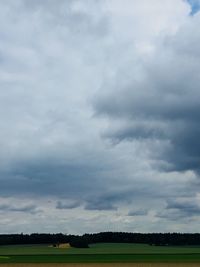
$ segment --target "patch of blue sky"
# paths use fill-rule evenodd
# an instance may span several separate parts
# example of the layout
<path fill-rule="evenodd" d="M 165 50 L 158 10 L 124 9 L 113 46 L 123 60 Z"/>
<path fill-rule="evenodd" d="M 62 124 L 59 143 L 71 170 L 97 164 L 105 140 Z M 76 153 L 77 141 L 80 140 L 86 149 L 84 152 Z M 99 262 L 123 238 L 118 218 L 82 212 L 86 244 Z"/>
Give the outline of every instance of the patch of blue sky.
<path fill-rule="evenodd" d="M 191 15 L 193 15 L 200 11 L 200 0 L 188 0 L 186 1 L 190 4 L 191 8 Z"/>

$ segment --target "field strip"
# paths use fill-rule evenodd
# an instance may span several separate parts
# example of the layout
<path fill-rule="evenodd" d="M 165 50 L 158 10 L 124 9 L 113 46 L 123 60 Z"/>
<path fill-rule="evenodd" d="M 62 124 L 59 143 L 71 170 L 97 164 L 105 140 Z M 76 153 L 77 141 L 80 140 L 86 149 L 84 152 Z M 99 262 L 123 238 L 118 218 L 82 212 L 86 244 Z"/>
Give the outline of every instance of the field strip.
<path fill-rule="evenodd" d="M 11 263 L 9 264 L 3 264 L 2 266 L 5 267 L 200 267 L 200 263 L 81 263 L 66 263 L 49 263 L 45 264 L 41 263 L 33 264 L 32 263 L 16 264 Z"/>

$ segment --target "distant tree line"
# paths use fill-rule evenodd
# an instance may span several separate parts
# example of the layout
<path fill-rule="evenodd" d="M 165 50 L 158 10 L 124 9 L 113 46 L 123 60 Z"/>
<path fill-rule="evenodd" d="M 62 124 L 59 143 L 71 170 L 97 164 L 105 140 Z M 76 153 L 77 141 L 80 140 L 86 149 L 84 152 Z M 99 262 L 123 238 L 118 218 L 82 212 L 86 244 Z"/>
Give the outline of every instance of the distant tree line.
<path fill-rule="evenodd" d="M 38 233 L 28 234 L 0 234 L 0 245 L 29 244 L 48 244 L 69 243 L 73 246 L 78 247 L 86 247 L 90 244 L 95 243 L 143 243 L 151 245 L 160 245 L 164 246 L 169 245 L 200 245 L 200 233 L 138 233 L 116 232 L 100 232 L 102 233 L 86 234 L 81 236 L 75 235 L 69 235 L 60 233 L 54 234 L 42 234 Z"/>
<path fill-rule="evenodd" d="M 168 245 L 200 245 L 200 233 L 137 233 L 117 232 L 103 232 L 99 233 L 91 234 L 86 234 L 82 236 L 90 243 L 100 243 L 102 242 L 107 243 L 111 242 L 112 243 L 142 243 L 152 245 L 163 245 L 161 246 Z"/>

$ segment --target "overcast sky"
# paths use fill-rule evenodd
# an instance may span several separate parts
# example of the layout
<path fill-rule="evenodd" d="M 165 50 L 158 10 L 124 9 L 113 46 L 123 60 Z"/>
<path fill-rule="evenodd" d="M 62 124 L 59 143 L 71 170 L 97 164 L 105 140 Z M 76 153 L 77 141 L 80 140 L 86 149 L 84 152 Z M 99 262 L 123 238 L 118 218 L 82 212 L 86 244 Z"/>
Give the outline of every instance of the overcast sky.
<path fill-rule="evenodd" d="M 195 0 L 46 0 L 0 0 L 0 233 L 60 232 L 77 234 L 104 231 L 161 232 L 199 232 L 200 214 L 200 44 L 200 1 Z"/>

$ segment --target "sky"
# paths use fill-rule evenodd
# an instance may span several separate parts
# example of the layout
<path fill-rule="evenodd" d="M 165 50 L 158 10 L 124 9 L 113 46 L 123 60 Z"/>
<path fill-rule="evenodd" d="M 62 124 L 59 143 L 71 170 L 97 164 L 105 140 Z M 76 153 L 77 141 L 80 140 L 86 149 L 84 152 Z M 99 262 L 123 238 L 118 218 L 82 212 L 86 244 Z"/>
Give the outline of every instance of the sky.
<path fill-rule="evenodd" d="M 188 0 L 188 2 L 191 6 L 191 15 L 193 15 L 199 11 L 200 7 L 200 1 L 198 0 Z"/>
<path fill-rule="evenodd" d="M 200 2 L 193 0 L 70 0 L 0 0 L 0 233 L 30 233 L 34 232 L 79 234 L 106 231 L 151 232 L 198 232 L 200 220 L 200 95 L 200 63 L 199 59 L 200 55 Z"/>

